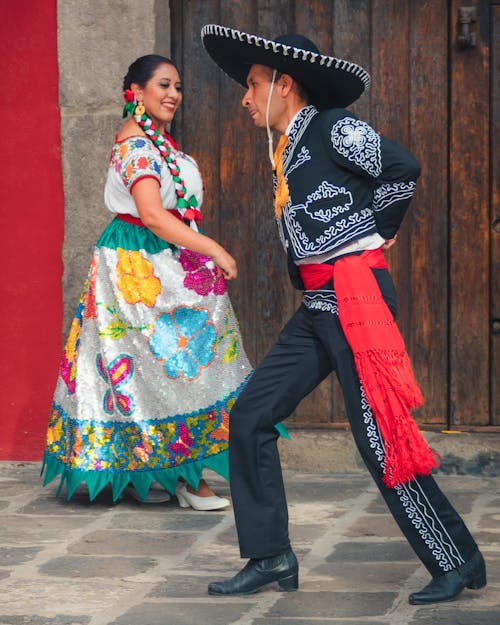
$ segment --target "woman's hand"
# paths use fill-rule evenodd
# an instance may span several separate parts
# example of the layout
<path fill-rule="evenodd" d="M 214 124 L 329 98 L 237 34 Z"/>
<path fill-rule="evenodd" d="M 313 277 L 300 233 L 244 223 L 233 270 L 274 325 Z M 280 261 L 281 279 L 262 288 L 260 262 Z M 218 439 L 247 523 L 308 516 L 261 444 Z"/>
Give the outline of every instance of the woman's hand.
<path fill-rule="evenodd" d="M 162 205 L 158 182 L 150 178 L 146 178 L 137 182 L 132 189 L 132 194 L 140 217 L 144 225 L 159 237 L 175 245 L 189 249 L 211 258 L 225 279 L 230 280 L 237 277 L 237 265 L 233 257 L 219 244 L 209 237 L 195 231 L 165 210 Z"/>
<path fill-rule="evenodd" d="M 387 250 L 391 247 L 396 243 L 397 235 L 397 234 L 391 239 L 386 240 L 384 244 L 382 246 L 382 250 Z"/>
<path fill-rule="evenodd" d="M 236 278 L 238 274 L 236 261 L 234 259 L 225 249 L 219 246 L 217 250 L 211 257 L 214 263 L 219 269 L 219 273 L 223 275 L 226 280 L 230 280 Z"/>

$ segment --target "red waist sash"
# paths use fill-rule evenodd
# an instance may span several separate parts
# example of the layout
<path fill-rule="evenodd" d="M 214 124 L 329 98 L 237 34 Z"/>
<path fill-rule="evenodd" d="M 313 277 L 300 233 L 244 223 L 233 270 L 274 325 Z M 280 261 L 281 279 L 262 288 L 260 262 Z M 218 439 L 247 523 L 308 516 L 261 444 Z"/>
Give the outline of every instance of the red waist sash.
<path fill-rule="evenodd" d="M 127 214 L 122 214 L 118 213 L 117 215 L 116 213 L 116 218 L 117 218 L 128 223 L 130 223 L 139 227 L 146 228 L 146 227 L 140 219 L 131 215 Z"/>
<path fill-rule="evenodd" d="M 329 264 L 307 264 L 298 266 L 299 272 L 306 289 L 309 290 L 317 290 L 332 278 L 336 264 L 343 258 L 352 258 L 355 256 L 347 256 L 337 259 L 333 265 Z M 368 267 L 373 268 L 382 268 L 387 269 L 388 265 L 380 248 L 373 250 L 366 250 L 361 255 Z"/>
<path fill-rule="evenodd" d="M 190 220 L 195 219 L 199 227 L 201 222 L 202 216 L 201 212 L 194 208 L 190 208 L 185 211 L 183 217 L 177 209 L 167 209 L 172 215 L 180 220 L 186 219 Z M 120 213 L 115 216 L 121 220 L 135 225 L 139 227 L 146 227 L 140 218 L 127 214 L 120 214 Z"/>
<path fill-rule="evenodd" d="M 409 410 L 421 406 L 424 400 L 415 378 L 402 336 L 381 294 L 380 289 L 371 268 L 388 268 L 382 250 L 367 250 L 360 255 L 341 256 L 333 265 L 299 265 L 300 274 L 307 289 L 318 289 L 333 277 L 334 288 L 337 298 L 339 320 L 354 357 L 356 368 L 367 400 L 373 412 L 383 439 L 385 451 L 384 483 L 390 488 L 413 480 L 418 475 L 428 475 L 432 468 L 437 467 L 436 455 L 429 447 L 412 416 Z"/>

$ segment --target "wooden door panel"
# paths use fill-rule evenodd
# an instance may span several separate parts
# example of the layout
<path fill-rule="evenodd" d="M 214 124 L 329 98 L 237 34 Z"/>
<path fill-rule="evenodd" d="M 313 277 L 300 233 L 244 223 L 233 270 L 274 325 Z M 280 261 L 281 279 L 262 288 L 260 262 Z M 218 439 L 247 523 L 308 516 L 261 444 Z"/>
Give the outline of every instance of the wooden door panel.
<path fill-rule="evenodd" d="M 409 74 L 407 62 L 400 62 L 408 57 L 409 22 L 408 17 L 409 6 L 407 2 L 402 3 L 397 0 L 372 0 L 372 63 L 371 110 L 370 121 L 377 131 L 404 146 L 409 147 L 408 113 L 408 90 Z M 398 294 L 398 325 L 407 340 L 410 321 L 409 284 L 410 278 L 409 250 L 410 240 L 410 225 L 413 219 L 412 208 L 404 220 L 398 235 L 398 243 L 390 250 L 387 257 Z"/>
<path fill-rule="evenodd" d="M 408 335 L 408 344 L 414 367 L 425 398 L 425 404 L 418 414 L 422 423 L 435 425 L 446 423 L 448 398 L 448 321 L 447 317 L 448 297 L 448 195 L 448 177 L 447 173 L 448 155 L 448 93 L 446 88 L 448 77 L 448 11 L 446 2 L 411 0 L 409 18 L 411 26 L 409 37 L 409 146 L 420 162 L 422 171 L 408 221 L 410 227 L 408 256 L 410 265 L 409 286 L 409 317 L 411 330 Z"/>
<path fill-rule="evenodd" d="M 293 422 L 300 424 L 313 421 L 317 425 L 323 425 L 338 422 L 345 422 L 346 416 L 343 402 L 337 400 L 334 404 L 333 391 L 334 376 L 329 376 L 300 403 L 293 416 Z M 305 35 L 317 44 L 320 51 L 328 49 L 333 36 L 334 12 L 334 3 L 330 2 L 316 3 L 295 3 L 293 31 Z M 301 292 L 295 291 L 294 298 L 296 307 L 300 304 Z"/>
<path fill-rule="evenodd" d="M 450 173 L 450 230 L 449 234 L 450 292 L 450 425 L 466 424 L 487 425 L 489 421 L 489 247 L 490 240 L 489 213 L 489 7 L 485 2 L 469 2 L 469 6 L 477 6 L 480 21 L 477 29 L 477 46 L 464 49 L 457 47 L 458 10 L 462 5 L 462 0 L 451 0 L 451 44 Z"/>
<path fill-rule="evenodd" d="M 492 116 L 491 149 L 492 178 L 491 211 L 490 223 L 491 227 L 491 364 L 491 421 L 493 425 L 500 425 L 500 0 L 492 8 L 492 32 L 491 79 L 492 89 L 491 112 Z"/>

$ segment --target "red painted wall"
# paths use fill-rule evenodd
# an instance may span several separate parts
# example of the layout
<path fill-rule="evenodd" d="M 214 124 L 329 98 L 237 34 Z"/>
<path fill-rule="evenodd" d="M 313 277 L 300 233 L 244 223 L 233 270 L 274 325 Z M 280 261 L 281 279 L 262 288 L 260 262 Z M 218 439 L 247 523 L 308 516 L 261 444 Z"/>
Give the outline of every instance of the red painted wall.
<path fill-rule="evenodd" d="M 61 349 L 62 303 L 62 249 L 64 222 L 64 212 L 60 145 L 60 115 L 58 98 L 57 27 L 56 0 L 30 0 L 30 2 L 11 2 L 1 10 L 0 29 L 0 57 L 2 61 L 2 87 L 0 101 L 1 182 L 0 187 L 0 409 L 0 460 L 39 460 L 43 453 L 45 432 Z"/>

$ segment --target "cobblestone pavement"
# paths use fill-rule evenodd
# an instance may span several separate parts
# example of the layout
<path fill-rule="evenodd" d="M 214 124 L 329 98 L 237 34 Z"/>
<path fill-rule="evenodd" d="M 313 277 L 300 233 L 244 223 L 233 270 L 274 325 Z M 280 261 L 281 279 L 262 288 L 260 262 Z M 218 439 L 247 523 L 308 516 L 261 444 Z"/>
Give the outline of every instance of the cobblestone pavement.
<path fill-rule="evenodd" d="M 300 563 L 300 592 L 282 594 L 271 588 L 249 597 L 217 598 L 207 596 L 207 582 L 234 574 L 242 565 L 237 549 L 232 511 L 202 512 L 179 508 L 175 499 L 166 504 L 146 505 L 125 498 L 113 505 L 109 492 L 104 492 L 91 505 L 83 489 L 69 502 L 55 497 L 56 481 L 43 490 L 39 481 L 39 463 L 0 463 L 0 625 L 342 625 L 499 625 L 500 616 L 500 478 L 461 476 L 437 476 L 442 488 L 466 520 L 483 551 L 488 567 L 488 587 L 479 591 L 465 590 L 457 601 L 428 607 L 408 605 L 407 596 L 427 583 L 429 577 L 404 540 L 367 475 L 285 472 L 290 514 L 290 535 Z M 212 473 L 206 476 L 220 495 L 229 495 L 228 485 Z"/>

